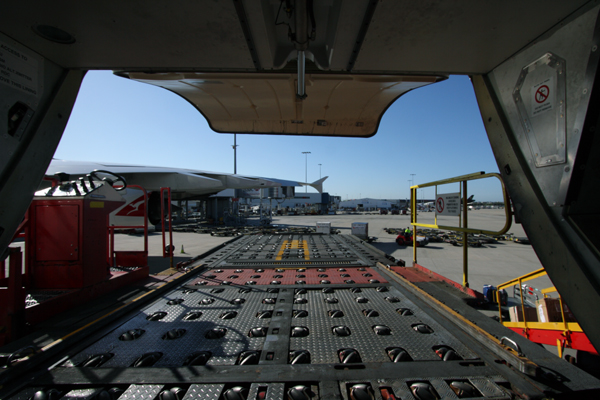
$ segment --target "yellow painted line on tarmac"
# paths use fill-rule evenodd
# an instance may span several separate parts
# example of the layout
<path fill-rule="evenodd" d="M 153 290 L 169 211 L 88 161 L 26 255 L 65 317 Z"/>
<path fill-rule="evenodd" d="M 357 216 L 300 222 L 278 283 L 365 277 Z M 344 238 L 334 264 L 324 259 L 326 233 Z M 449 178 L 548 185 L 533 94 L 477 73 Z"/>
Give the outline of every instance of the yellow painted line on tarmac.
<path fill-rule="evenodd" d="M 286 249 L 289 242 L 288 240 L 285 240 L 282 244 L 278 253 L 276 257 L 276 260 L 282 260 L 283 254 L 285 249 Z"/>
<path fill-rule="evenodd" d="M 305 240 L 300 241 L 296 240 L 288 241 L 290 240 L 285 240 L 282 244 L 278 253 L 275 260 L 282 260 L 285 249 L 300 249 L 304 250 L 304 259 L 309 261 L 310 255 L 307 241 Z"/>
<path fill-rule="evenodd" d="M 310 254 L 307 241 L 305 240 L 303 240 L 302 247 L 304 250 L 304 258 L 305 260 L 309 260 L 310 258 Z"/>

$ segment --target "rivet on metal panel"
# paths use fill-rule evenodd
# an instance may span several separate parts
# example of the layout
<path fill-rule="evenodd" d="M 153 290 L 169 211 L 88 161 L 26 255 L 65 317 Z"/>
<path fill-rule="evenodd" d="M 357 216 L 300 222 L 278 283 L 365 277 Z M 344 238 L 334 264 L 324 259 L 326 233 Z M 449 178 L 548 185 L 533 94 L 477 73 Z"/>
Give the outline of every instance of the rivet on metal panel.
<path fill-rule="evenodd" d="M 268 328 L 266 327 L 255 327 L 250 330 L 248 334 L 249 337 L 265 337 L 267 334 Z"/>
<path fill-rule="evenodd" d="M 304 318 L 308 316 L 308 311 L 304 310 L 293 310 L 293 318 Z"/>
<path fill-rule="evenodd" d="M 362 361 L 359 353 L 356 349 L 350 348 L 339 349 L 338 354 L 341 363 L 347 364 L 348 363 L 361 363 Z"/>
<path fill-rule="evenodd" d="M 208 339 L 219 339 L 225 336 L 227 332 L 227 328 L 213 328 L 205 333 L 205 338 Z"/>
<path fill-rule="evenodd" d="M 420 323 L 422 324 L 414 324 L 410 326 L 417 332 L 424 334 L 429 334 L 433 333 L 433 329 L 431 329 L 428 325 L 424 324 Z"/>
<path fill-rule="evenodd" d="M 160 352 L 153 352 L 149 353 L 146 353 L 141 356 L 137 359 L 136 359 L 132 365 L 132 367 L 138 368 L 139 367 L 148 367 L 153 365 L 161 358 L 163 354 Z"/>
<path fill-rule="evenodd" d="M 243 351 L 239 356 L 236 362 L 236 365 L 254 365 L 258 364 L 260 357 L 260 351 Z"/>
<path fill-rule="evenodd" d="M 244 387 L 238 386 L 234 387 L 226 390 L 223 394 L 223 399 L 226 400 L 243 400 L 247 399 L 248 391 L 248 389 Z"/>
<path fill-rule="evenodd" d="M 237 317 L 238 313 L 234 311 L 228 311 L 221 314 L 220 314 L 219 318 L 222 319 L 232 319 L 236 317 Z"/>
<path fill-rule="evenodd" d="M 356 384 L 351 387 L 349 391 L 351 400 L 373 400 L 375 399 L 372 387 L 369 384 Z"/>
<path fill-rule="evenodd" d="M 379 313 L 375 310 L 369 309 L 365 309 L 361 312 L 367 317 L 378 317 L 379 315 Z"/>
<path fill-rule="evenodd" d="M 398 347 L 391 347 L 386 349 L 386 353 L 387 353 L 391 361 L 395 363 L 413 361 L 412 357 L 409 354 L 405 349 Z"/>
<path fill-rule="evenodd" d="M 431 399 L 439 399 L 440 397 L 435 390 L 432 385 L 428 382 L 417 382 L 410 384 L 410 389 L 412 393 L 416 398 L 420 400 Z"/>
<path fill-rule="evenodd" d="M 157 321 L 163 319 L 167 314 L 166 312 L 158 311 L 146 317 L 147 320 L 152 321 Z"/>
<path fill-rule="evenodd" d="M 139 329 L 133 329 L 124 333 L 119 336 L 119 340 L 124 341 L 130 341 L 138 339 L 139 337 L 145 333 L 145 330 Z"/>
<path fill-rule="evenodd" d="M 451 381 L 449 384 L 450 387 L 459 398 L 469 398 L 482 397 L 481 393 L 470 384 L 466 381 Z"/>
<path fill-rule="evenodd" d="M 174 340 L 180 338 L 184 335 L 185 335 L 186 331 L 185 329 L 173 329 L 164 334 L 162 337 L 163 340 Z"/>
<path fill-rule="evenodd" d="M 448 346 L 444 345 L 439 345 L 441 346 L 434 346 L 433 349 L 438 356 L 444 361 L 458 360 L 462 360 L 463 359 L 455 350 Z"/>
<path fill-rule="evenodd" d="M 292 326 L 290 336 L 293 337 L 305 337 L 309 335 L 309 330 L 307 327 L 303 326 Z"/>
<path fill-rule="evenodd" d="M 334 326 L 332 329 L 333 334 L 337 336 L 345 337 L 346 336 L 350 336 L 351 334 L 350 328 L 346 326 L 341 325 L 339 326 Z"/>
<path fill-rule="evenodd" d="M 291 388 L 287 391 L 287 397 L 291 400 L 309 400 L 315 397 L 315 393 L 313 393 L 309 387 L 302 385 L 298 385 Z"/>
<path fill-rule="evenodd" d="M 391 330 L 388 326 L 382 325 L 376 325 L 372 327 L 373 331 L 378 335 L 391 335 Z"/>
<path fill-rule="evenodd" d="M 260 319 L 264 319 L 271 318 L 272 316 L 272 310 L 265 310 L 257 312 L 256 317 Z"/>
<path fill-rule="evenodd" d="M 193 353 L 184 360 L 183 365 L 184 366 L 196 366 L 205 365 L 212 356 L 212 353 L 209 351 L 199 351 L 201 352 L 197 352 Z"/>
<path fill-rule="evenodd" d="M 97 367 L 101 365 L 113 357 L 115 355 L 112 353 L 103 353 L 101 354 L 97 354 L 90 356 L 83 362 L 78 365 L 80 367 Z"/>

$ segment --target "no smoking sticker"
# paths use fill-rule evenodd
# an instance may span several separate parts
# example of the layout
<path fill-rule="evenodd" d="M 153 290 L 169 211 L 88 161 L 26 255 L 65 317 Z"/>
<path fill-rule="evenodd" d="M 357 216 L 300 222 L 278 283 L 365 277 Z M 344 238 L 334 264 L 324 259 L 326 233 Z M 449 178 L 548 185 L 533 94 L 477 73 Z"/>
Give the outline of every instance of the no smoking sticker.
<path fill-rule="evenodd" d="M 551 77 L 537 84 L 532 87 L 532 100 L 531 104 L 532 110 L 531 111 L 532 116 L 536 116 L 550 110 L 554 109 L 555 97 L 555 92 L 554 79 L 555 78 Z"/>
<path fill-rule="evenodd" d="M 548 98 L 550 91 L 549 87 L 546 85 L 541 85 L 537 90 L 535 94 L 535 101 L 539 104 L 544 103 Z"/>
<path fill-rule="evenodd" d="M 444 199 L 440 197 L 440 198 L 437 199 L 436 206 L 436 211 L 439 213 L 443 213 L 444 209 L 444 205 L 445 205 Z"/>
<path fill-rule="evenodd" d="M 438 194 L 436 198 L 436 214 L 441 215 L 457 216 L 460 215 L 461 205 L 461 201 L 460 193 L 449 193 L 445 194 Z"/>

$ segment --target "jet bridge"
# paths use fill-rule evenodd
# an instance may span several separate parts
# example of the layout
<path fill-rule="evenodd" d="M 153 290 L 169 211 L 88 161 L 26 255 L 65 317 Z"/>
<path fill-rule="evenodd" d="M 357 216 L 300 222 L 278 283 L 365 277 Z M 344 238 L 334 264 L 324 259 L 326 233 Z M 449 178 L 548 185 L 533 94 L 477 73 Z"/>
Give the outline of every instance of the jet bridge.
<path fill-rule="evenodd" d="M 243 236 L 221 249 L 196 261 L 195 268 L 169 285 L 135 301 L 126 314 L 105 316 L 105 320 L 59 340 L 31 360 L 16 364 L 0 373 L 0 397 L 7 399 L 75 398 L 88 399 L 212 399 L 217 400 L 282 399 L 413 399 L 468 398 L 497 399 L 552 397 L 567 393 L 573 396 L 598 395 L 600 381 L 547 352 L 470 307 L 449 292 L 434 299 L 426 291 L 435 290 L 433 282 L 412 283 L 397 274 L 406 268 L 395 266 L 384 254 L 351 235 L 288 234 Z M 66 349 L 51 356 L 55 345 Z M 54 365 L 43 373 L 39 365 Z"/>

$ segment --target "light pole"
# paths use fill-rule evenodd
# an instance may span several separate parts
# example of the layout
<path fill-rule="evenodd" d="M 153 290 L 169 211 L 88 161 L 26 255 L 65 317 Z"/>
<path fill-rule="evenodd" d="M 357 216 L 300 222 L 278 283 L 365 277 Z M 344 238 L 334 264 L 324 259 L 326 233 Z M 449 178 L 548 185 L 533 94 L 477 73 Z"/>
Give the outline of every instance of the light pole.
<path fill-rule="evenodd" d="M 414 176 L 417 174 L 410 174 L 411 176 L 411 184 L 412 182 L 411 186 L 414 186 Z"/>
<path fill-rule="evenodd" d="M 301 153 L 305 155 L 305 183 L 309 183 L 307 181 L 307 158 L 308 154 L 312 154 L 310 153 L 312 152 L 306 151 Z M 305 192 L 307 192 L 307 190 L 308 186 L 306 184 L 305 186 Z"/>
<path fill-rule="evenodd" d="M 234 174 L 237 174 L 237 150 L 236 150 L 238 146 L 237 147 L 236 140 L 236 135 L 234 132 L 234 145 L 232 146 L 234 151 Z"/>
<path fill-rule="evenodd" d="M 319 165 L 320 179 L 322 178 L 321 173 L 321 168 L 322 164 L 317 164 Z"/>

